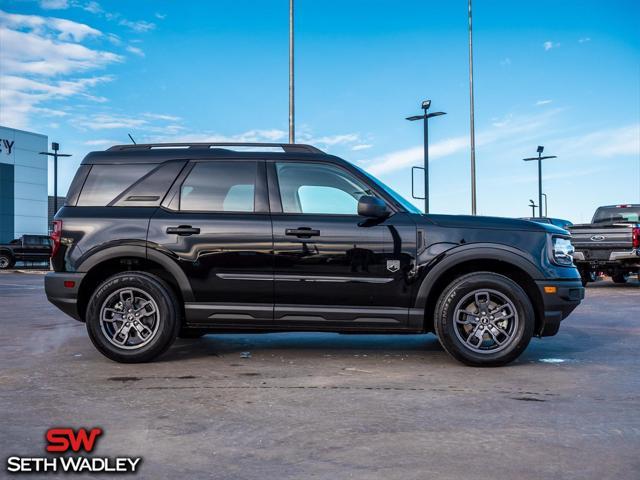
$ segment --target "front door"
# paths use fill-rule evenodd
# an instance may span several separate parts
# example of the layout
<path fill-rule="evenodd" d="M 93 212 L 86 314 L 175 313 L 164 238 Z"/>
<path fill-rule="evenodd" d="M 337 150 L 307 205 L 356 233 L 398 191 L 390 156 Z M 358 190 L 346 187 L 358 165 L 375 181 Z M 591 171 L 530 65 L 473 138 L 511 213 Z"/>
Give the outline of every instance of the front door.
<path fill-rule="evenodd" d="M 294 161 L 275 161 L 268 163 L 269 181 L 274 240 L 275 266 L 274 270 L 275 290 L 274 322 L 278 326 L 315 329 L 321 328 L 388 329 L 407 327 L 411 291 L 410 277 L 414 264 L 416 241 L 416 225 L 406 214 L 398 212 L 383 221 L 367 219 L 357 215 L 358 198 L 363 195 L 375 195 L 364 179 L 357 177 L 340 165 L 334 164 Z"/>
<path fill-rule="evenodd" d="M 273 240 L 267 200 L 265 161 L 237 160 L 211 160 L 192 162 L 181 175 L 168 197 L 165 205 L 157 210 L 150 223 L 148 238 L 149 247 L 166 254 L 181 267 L 191 287 L 196 302 L 186 302 L 185 307 L 188 323 L 219 326 L 240 324 L 264 326 L 271 324 L 273 317 Z"/>

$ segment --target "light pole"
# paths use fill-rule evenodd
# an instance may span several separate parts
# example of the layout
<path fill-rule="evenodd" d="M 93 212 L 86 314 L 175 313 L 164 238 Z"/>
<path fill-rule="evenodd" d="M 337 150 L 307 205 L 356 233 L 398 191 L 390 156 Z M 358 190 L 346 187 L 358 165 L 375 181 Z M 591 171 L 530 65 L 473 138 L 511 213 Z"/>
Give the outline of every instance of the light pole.
<path fill-rule="evenodd" d="M 547 194 L 543 193 L 542 195 L 544 198 L 544 216 L 547 217 L 548 217 L 548 199 Z"/>
<path fill-rule="evenodd" d="M 412 116 L 405 118 L 410 121 L 424 120 L 424 167 L 425 175 L 424 173 L 425 203 L 425 213 L 429 213 L 429 175 L 428 162 L 429 158 L 428 147 L 428 120 L 429 118 L 446 114 L 446 112 L 438 112 L 428 113 L 428 110 L 431 104 L 431 100 L 424 100 L 421 106 L 425 113 L 421 115 Z"/>
<path fill-rule="evenodd" d="M 471 163 L 471 205 L 472 215 L 476 215 L 477 206 L 476 199 L 476 170 L 475 147 L 474 109 L 473 67 L 473 53 L 472 30 L 472 0 L 468 0 L 469 50 L 469 80 L 470 102 L 470 149 L 471 155 L 470 159 Z"/>
<path fill-rule="evenodd" d="M 294 0 L 290 0 L 289 11 L 289 143 L 295 143 L 295 119 L 294 70 Z"/>
<path fill-rule="evenodd" d="M 544 151 L 544 146 L 538 146 L 537 149 L 538 157 L 532 157 L 523 159 L 523 161 L 538 161 L 538 184 L 539 196 L 538 194 L 539 200 L 539 216 L 542 217 L 542 207 L 541 209 L 542 201 L 542 195 L 543 197 L 542 188 L 542 160 L 554 158 L 558 158 L 555 156 L 542 156 L 542 152 Z"/>
<path fill-rule="evenodd" d="M 54 216 L 58 209 L 57 206 L 57 201 L 58 197 L 57 192 L 57 169 L 58 157 L 70 157 L 72 154 L 66 154 L 58 153 L 59 149 L 59 144 L 56 142 L 52 142 L 52 147 L 53 152 L 38 152 L 42 155 L 53 156 L 54 160 Z"/>
<path fill-rule="evenodd" d="M 533 200 L 531 199 L 528 201 L 530 202 L 529 205 L 532 209 L 532 218 L 534 218 L 536 217 L 535 213 L 535 209 L 537 206 Z"/>

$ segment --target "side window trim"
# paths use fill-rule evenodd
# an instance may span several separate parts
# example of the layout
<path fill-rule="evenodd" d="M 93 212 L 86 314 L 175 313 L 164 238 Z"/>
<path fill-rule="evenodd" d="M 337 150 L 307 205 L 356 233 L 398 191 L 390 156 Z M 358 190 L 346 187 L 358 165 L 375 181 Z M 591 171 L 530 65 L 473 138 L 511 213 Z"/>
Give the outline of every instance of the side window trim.
<path fill-rule="evenodd" d="M 324 165 L 329 165 L 342 171 L 352 176 L 374 193 L 376 197 L 384 200 L 390 210 L 395 213 L 398 211 L 395 205 L 386 195 L 382 193 L 373 185 L 367 181 L 366 177 L 335 162 L 325 161 L 303 160 L 292 158 L 288 159 L 273 159 L 267 160 L 267 168 L 269 192 L 269 200 L 271 213 L 294 216 L 303 215 L 311 216 L 315 215 L 343 217 L 357 217 L 357 214 L 330 214 L 308 213 L 292 213 L 283 211 L 276 165 L 278 163 L 306 163 Z"/>

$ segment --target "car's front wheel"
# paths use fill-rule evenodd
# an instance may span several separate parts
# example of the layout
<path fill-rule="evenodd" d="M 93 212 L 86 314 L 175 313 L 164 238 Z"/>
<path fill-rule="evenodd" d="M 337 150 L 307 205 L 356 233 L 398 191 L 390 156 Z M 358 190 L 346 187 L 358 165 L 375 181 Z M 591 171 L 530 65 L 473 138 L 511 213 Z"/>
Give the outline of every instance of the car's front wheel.
<path fill-rule="evenodd" d="M 177 298 L 169 286 L 157 276 L 142 272 L 123 272 L 109 278 L 99 285 L 89 301 L 86 318 L 86 324 L 89 335 L 93 343 L 99 351 L 112 360 L 125 363 L 134 363 L 150 361 L 165 352 L 175 339 L 180 327 L 180 311 Z"/>
<path fill-rule="evenodd" d="M 444 349 L 455 358 L 466 364 L 476 366 L 498 366 L 506 364 L 517 358 L 527 347 L 533 334 L 535 323 L 534 311 L 530 300 L 520 285 L 505 276 L 489 272 L 478 272 L 459 277 L 446 287 L 439 299 L 435 312 L 435 331 Z"/>

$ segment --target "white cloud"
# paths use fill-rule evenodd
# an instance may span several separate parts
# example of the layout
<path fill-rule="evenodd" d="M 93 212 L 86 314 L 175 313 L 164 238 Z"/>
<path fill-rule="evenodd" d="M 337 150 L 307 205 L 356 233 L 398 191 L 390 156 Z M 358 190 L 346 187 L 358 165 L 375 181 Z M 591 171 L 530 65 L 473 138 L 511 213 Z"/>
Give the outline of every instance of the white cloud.
<path fill-rule="evenodd" d="M 141 57 L 144 57 L 145 55 L 142 49 L 139 48 L 134 46 L 127 46 L 126 49 L 129 52 Z"/>
<path fill-rule="evenodd" d="M 99 147 L 100 146 L 111 146 L 116 145 L 122 143 L 122 142 L 117 140 L 103 139 L 96 139 L 94 140 L 85 141 L 83 145 Z"/>
<path fill-rule="evenodd" d="M 353 151 L 359 151 L 369 149 L 373 147 L 373 145 L 369 144 L 356 144 L 358 145 L 354 145 L 351 149 Z"/>
<path fill-rule="evenodd" d="M 167 16 L 166 14 L 162 14 L 157 12 L 155 13 L 155 17 L 161 20 L 164 20 Z"/>
<path fill-rule="evenodd" d="M 44 9 L 65 9 L 69 8 L 69 4 L 68 0 L 41 0 L 40 3 L 40 7 Z"/>
<path fill-rule="evenodd" d="M 538 100 L 535 104 L 536 106 L 540 106 L 545 105 L 552 103 L 552 100 L 550 99 L 546 99 L 544 100 Z"/>
<path fill-rule="evenodd" d="M 476 133 L 476 148 L 494 143 L 498 141 L 503 141 L 521 137 L 525 134 L 537 131 L 545 125 L 551 117 L 557 114 L 560 110 L 556 109 L 532 116 L 517 116 L 509 115 L 493 121 L 491 127 Z M 423 159 L 423 146 L 419 145 L 389 153 L 369 160 L 365 162 L 367 170 L 375 174 L 387 173 L 422 163 Z M 429 149 L 430 159 L 434 160 L 462 152 L 469 149 L 469 135 L 461 135 L 430 144 Z"/>
<path fill-rule="evenodd" d="M 181 118 L 176 116 L 164 114 L 148 113 L 143 113 L 142 115 L 150 119 L 163 120 L 169 121 L 176 122 L 181 120 Z"/>
<path fill-rule="evenodd" d="M 640 156 L 640 123 L 624 126 L 604 129 L 586 134 L 554 141 L 558 146 L 558 155 L 578 157 L 603 157 L 607 158 L 628 155 Z"/>
<path fill-rule="evenodd" d="M 142 20 L 138 21 L 132 21 L 125 19 L 121 19 L 118 23 L 122 26 L 129 28 L 134 31 L 140 33 L 145 33 L 154 29 L 157 26 L 153 23 Z"/>
<path fill-rule="evenodd" d="M 2 110 L 2 122 L 17 128 L 28 128 L 30 114 L 42 112 L 42 103 L 52 100 L 74 96 L 81 96 L 92 101 L 104 101 L 104 97 L 97 97 L 90 94 L 90 89 L 98 85 L 112 80 L 112 76 L 102 75 L 78 78 L 78 75 L 87 71 L 101 68 L 111 63 L 121 61 L 123 57 L 111 52 L 92 49 L 81 44 L 86 39 L 104 37 L 100 31 L 87 25 L 60 18 L 29 15 L 12 14 L 0 10 L 0 35 L 2 43 L 2 71 L 0 77 L 0 110 Z"/>
<path fill-rule="evenodd" d="M 591 38 L 589 37 L 581 37 L 583 38 L 579 38 L 578 41 L 580 43 L 586 43 L 591 41 Z"/>
<path fill-rule="evenodd" d="M 90 1 L 85 4 L 83 4 L 81 8 L 84 10 L 94 14 L 98 14 L 103 12 L 103 10 L 99 3 L 95 1 Z"/>
<path fill-rule="evenodd" d="M 560 46 L 560 43 L 549 41 L 545 41 L 543 44 L 544 50 L 547 51 Z"/>

